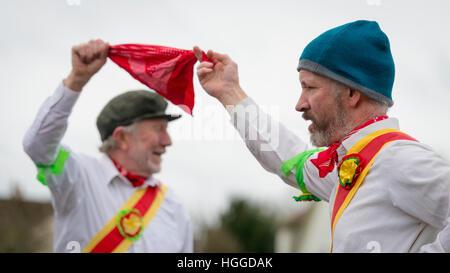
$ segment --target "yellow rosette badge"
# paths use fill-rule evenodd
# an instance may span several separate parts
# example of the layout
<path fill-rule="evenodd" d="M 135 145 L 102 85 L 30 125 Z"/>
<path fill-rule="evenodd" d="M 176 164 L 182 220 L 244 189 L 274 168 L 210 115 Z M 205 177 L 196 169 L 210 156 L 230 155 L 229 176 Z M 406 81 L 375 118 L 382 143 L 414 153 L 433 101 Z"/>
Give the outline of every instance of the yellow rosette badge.
<path fill-rule="evenodd" d="M 126 209 L 119 212 L 117 226 L 122 236 L 130 240 L 135 241 L 139 239 L 142 234 L 143 228 L 143 219 L 139 211 L 135 209 Z"/>
<path fill-rule="evenodd" d="M 344 157 L 342 163 L 339 165 L 338 170 L 339 179 L 341 186 L 348 190 L 350 190 L 357 178 L 361 172 L 362 166 L 362 161 L 358 154 L 351 154 Z"/>

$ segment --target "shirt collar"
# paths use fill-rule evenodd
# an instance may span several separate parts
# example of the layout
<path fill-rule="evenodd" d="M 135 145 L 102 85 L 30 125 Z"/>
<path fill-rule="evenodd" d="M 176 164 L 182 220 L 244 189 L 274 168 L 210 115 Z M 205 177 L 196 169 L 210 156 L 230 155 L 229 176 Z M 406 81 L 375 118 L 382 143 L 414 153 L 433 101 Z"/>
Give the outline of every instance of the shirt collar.
<path fill-rule="evenodd" d="M 104 154 L 102 154 L 100 159 L 101 165 L 102 165 L 105 177 L 105 183 L 108 185 L 115 180 L 116 176 L 121 181 L 119 182 L 123 182 L 132 187 L 131 183 L 124 177 L 121 175 L 117 169 L 114 164 L 108 156 Z M 150 186 L 158 186 L 158 183 L 152 174 L 144 183 L 144 184 L 137 188 L 140 188 Z"/>
<path fill-rule="evenodd" d="M 347 139 L 343 141 L 339 148 L 337 150 L 339 161 L 344 157 L 350 148 L 356 144 L 359 140 L 368 135 L 379 130 L 389 128 L 395 129 L 399 130 L 399 122 L 397 118 L 389 118 L 374 123 L 367 126 L 361 129 Z"/>

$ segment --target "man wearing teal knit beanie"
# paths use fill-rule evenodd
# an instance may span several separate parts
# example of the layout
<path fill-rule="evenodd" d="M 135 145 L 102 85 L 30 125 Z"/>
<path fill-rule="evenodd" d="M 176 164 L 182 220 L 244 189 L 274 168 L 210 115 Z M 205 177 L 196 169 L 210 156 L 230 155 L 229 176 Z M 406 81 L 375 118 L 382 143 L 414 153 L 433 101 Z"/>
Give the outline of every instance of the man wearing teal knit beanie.
<path fill-rule="evenodd" d="M 450 164 L 444 160 L 428 146 L 399 130 L 398 119 L 386 116 L 388 110 L 393 104 L 392 93 L 395 71 L 389 40 L 377 22 L 360 20 L 330 29 L 311 41 L 302 52 L 297 69 L 302 91 L 295 108 L 305 120 L 312 121 L 308 128 L 313 146 L 326 148 L 311 149 L 309 145 L 261 110 L 257 105 L 240 87 L 236 64 L 228 56 L 209 50 L 208 57 L 212 62 L 200 62 L 197 74 L 204 89 L 228 108 L 234 125 L 255 157 L 265 169 L 278 175 L 284 182 L 301 190 L 302 194 L 293 198 L 297 201 L 325 201 L 330 203 L 331 227 L 331 252 L 450 252 Z M 201 49 L 194 47 L 198 60 L 202 59 Z"/>

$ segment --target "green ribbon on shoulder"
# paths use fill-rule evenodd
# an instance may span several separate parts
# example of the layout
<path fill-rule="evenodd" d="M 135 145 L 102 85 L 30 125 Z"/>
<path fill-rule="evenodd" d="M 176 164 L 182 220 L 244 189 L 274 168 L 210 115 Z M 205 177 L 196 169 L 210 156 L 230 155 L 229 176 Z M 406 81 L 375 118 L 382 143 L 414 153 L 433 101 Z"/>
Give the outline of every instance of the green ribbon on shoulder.
<path fill-rule="evenodd" d="M 316 149 L 312 150 L 308 150 L 299 154 L 292 158 L 284 162 L 283 163 L 280 169 L 286 178 L 288 177 L 290 172 L 296 167 L 296 177 L 297 183 L 299 187 L 303 194 L 292 197 L 297 201 L 317 201 L 315 202 L 321 201 L 321 199 L 311 194 L 306 188 L 303 177 L 303 168 L 305 163 L 309 157 L 317 152 L 323 151 L 325 149 Z"/>
<path fill-rule="evenodd" d="M 47 186 L 46 177 L 49 170 L 50 174 L 59 175 L 61 174 L 64 168 L 65 163 L 70 153 L 71 152 L 63 150 L 61 146 L 58 153 L 58 154 L 53 164 L 49 165 L 42 165 L 36 164 L 36 165 L 38 169 L 37 180 L 43 184 L 43 185 Z"/>

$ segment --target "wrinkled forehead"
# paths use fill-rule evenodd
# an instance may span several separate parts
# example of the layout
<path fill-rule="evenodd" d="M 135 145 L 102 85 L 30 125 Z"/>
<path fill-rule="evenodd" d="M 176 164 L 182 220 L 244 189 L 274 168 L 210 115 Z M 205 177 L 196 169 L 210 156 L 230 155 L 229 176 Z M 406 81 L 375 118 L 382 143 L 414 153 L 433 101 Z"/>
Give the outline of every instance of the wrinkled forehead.
<path fill-rule="evenodd" d="M 304 69 L 301 69 L 299 73 L 299 79 L 301 84 L 304 85 L 322 85 L 329 84 L 333 81 L 330 79 L 315 73 L 309 71 Z"/>

